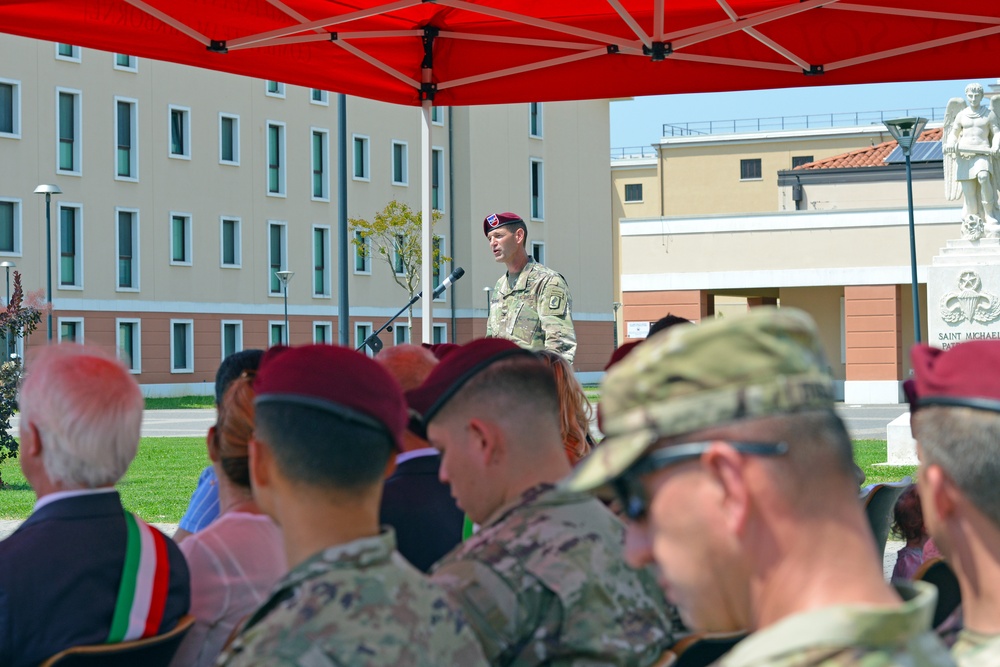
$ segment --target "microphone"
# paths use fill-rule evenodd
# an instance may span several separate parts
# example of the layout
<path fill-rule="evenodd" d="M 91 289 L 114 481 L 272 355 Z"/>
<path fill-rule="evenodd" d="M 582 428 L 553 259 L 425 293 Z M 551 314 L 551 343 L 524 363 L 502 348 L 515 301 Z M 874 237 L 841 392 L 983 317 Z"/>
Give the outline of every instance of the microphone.
<path fill-rule="evenodd" d="M 457 267 L 433 292 L 432 298 L 435 299 L 443 294 L 446 289 L 451 285 L 464 276 L 465 272 L 463 268 Z"/>

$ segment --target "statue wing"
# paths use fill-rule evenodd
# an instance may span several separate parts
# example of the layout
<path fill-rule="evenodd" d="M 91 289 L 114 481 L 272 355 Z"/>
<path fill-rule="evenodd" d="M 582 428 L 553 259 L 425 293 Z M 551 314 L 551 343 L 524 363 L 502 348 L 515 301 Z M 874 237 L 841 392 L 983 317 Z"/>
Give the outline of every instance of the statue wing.
<path fill-rule="evenodd" d="M 945 153 L 943 157 L 945 196 L 947 200 L 958 200 L 962 195 L 960 183 L 956 180 L 957 162 L 955 155 Z M 965 107 L 965 101 L 961 98 L 952 98 L 947 105 L 945 114 L 942 138 L 942 147 L 947 146 L 952 134 L 954 123 L 958 115 Z"/>

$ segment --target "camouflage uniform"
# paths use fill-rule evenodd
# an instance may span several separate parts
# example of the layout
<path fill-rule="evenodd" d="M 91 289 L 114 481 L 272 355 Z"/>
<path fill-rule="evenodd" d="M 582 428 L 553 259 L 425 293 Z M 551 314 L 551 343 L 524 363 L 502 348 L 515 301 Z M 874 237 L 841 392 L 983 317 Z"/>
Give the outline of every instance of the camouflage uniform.
<path fill-rule="evenodd" d="M 990 635 L 978 633 L 964 628 L 959 635 L 957 641 L 952 649 L 952 655 L 959 667 L 1000 667 L 1000 635 Z"/>
<path fill-rule="evenodd" d="M 267 602 L 252 615 L 229 650 L 221 655 L 216 665 L 376 666 L 405 666 L 486 665 L 476 639 L 459 611 L 450 604 L 444 591 L 434 585 L 395 552 L 395 535 L 390 529 L 376 537 L 366 538 L 322 551 L 289 572 L 277 586 Z"/>
<path fill-rule="evenodd" d="M 923 582 L 906 582 L 895 586 L 905 603 L 897 609 L 844 605 L 824 608 L 791 616 L 753 634 L 738 644 L 717 663 L 716 667 L 888 667 L 892 666 L 919 667 L 949 666 L 953 664 L 946 650 L 928 628 L 936 600 L 936 588 Z"/>
<path fill-rule="evenodd" d="M 623 525 L 590 495 L 560 492 L 551 485 L 539 485 L 493 514 L 480 531 L 437 564 L 431 579 L 446 588 L 460 602 L 492 665 L 586 664 L 644 666 L 653 663 L 674 638 L 665 611 L 665 601 L 654 580 L 629 568 L 622 559 Z"/>
<path fill-rule="evenodd" d="M 490 297 L 490 314 L 487 326 L 486 337 L 498 337 L 513 341 L 522 347 L 535 351 L 545 349 L 555 351 L 572 363 L 577 346 L 572 316 L 572 300 L 566 283 L 562 275 L 529 258 L 528 263 L 519 274 L 513 288 L 509 285 L 507 273 L 500 277 Z"/>

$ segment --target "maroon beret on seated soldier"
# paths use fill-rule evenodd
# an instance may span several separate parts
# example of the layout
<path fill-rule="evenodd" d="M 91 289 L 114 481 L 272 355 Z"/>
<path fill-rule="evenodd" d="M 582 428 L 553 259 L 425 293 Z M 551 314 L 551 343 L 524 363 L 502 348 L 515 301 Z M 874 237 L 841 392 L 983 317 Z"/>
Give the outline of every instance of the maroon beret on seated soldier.
<path fill-rule="evenodd" d="M 488 235 L 491 230 L 515 223 L 523 223 L 523 220 L 515 214 L 510 212 L 498 213 L 488 215 L 483 222 L 484 235 Z"/>
<path fill-rule="evenodd" d="M 255 404 L 266 402 L 285 402 L 308 406 L 336 414 L 344 418 L 388 431 L 399 450 L 409 415 L 401 387 L 388 371 L 368 356 L 349 348 L 324 344 L 294 347 L 276 346 L 269 348 L 261 360 L 253 385 L 256 396 Z"/>
<path fill-rule="evenodd" d="M 911 350 L 911 355 L 914 377 L 904 383 L 904 389 L 912 411 L 930 405 L 967 407 L 1000 412 L 1000 383 L 996 380 L 1000 373 L 1000 341 L 983 340 L 960 343 L 946 351 L 923 344 L 914 346 Z"/>
<path fill-rule="evenodd" d="M 421 416 L 423 429 L 454 395 L 474 376 L 492 364 L 506 358 L 519 355 L 534 358 L 534 354 L 505 339 L 493 338 L 480 338 L 472 341 L 452 351 L 434 368 L 421 386 L 406 393 L 406 399 L 410 408 Z"/>

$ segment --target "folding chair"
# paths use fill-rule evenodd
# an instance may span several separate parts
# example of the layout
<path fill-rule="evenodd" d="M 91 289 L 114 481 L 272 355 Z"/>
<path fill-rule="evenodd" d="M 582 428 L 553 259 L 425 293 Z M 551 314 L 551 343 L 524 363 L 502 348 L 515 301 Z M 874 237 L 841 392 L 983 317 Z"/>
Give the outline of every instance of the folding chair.
<path fill-rule="evenodd" d="M 65 649 L 45 661 L 40 667 L 134 667 L 138 665 L 145 667 L 167 667 L 177 650 L 182 640 L 195 621 L 194 616 L 184 615 L 172 630 L 163 634 L 138 640 L 109 644 L 81 646 Z"/>
<path fill-rule="evenodd" d="M 893 508 L 900 495 L 911 485 L 911 481 L 907 478 L 900 482 L 877 484 L 873 487 L 865 499 L 865 512 L 869 521 L 878 550 L 880 563 L 884 560 L 886 543 L 892 522 L 892 514 Z"/>
<path fill-rule="evenodd" d="M 954 572 L 943 558 L 933 558 L 924 562 L 914 575 L 914 579 L 934 584 L 938 590 L 938 598 L 934 613 L 932 626 L 936 628 L 947 619 L 961 603 L 961 593 L 958 580 Z"/>

